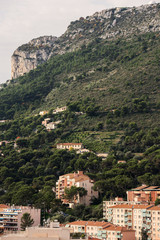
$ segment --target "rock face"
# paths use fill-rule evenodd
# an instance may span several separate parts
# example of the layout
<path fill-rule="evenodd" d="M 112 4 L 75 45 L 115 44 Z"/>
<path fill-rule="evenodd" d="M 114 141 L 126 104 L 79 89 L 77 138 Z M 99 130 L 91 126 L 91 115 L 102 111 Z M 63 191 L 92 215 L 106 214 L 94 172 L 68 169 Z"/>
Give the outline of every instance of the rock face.
<path fill-rule="evenodd" d="M 149 32 L 160 32 L 160 4 L 150 4 L 146 5 L 143 5 L 139 7 L 127 8 L 117 8 L 105 10 L 96 13 L 83 19 L 82 16 L 79 20 L 72 22 L 68 27 L 66 31 L 62 36 L 58 38 L 51 36 L 46 36 L 31 40 L 28 44 L 23 45 L 20 47 L 13 53 L 11 61 L 12 67 L 11 65 L 12 70 L 11 77 L 16 78 L 26 73 L 35 68 L 40 64 L 48 60 L 51 56 L 68 52 L 74 51 L 79 48 L 84 44 L 87 44 L 92 41 L 96 39 L 105 39 L 112 40 L 113 38 L 130 37 L 133 35 L 138 35 L 143 34 Z"/>
<path fill-rule="evenodd" d="M 40 64 L 47 61 L 50 57 L 51 52 L 53 48 L 55 40 L 58 38 L 50 36 L 49 36 L 46 36 L 31 40 L 28 44 L 25 44 L 18 48 L 13 54 L 11 58 L 11 78 L 16 78 L 26 73 L 35 68 Z"/>

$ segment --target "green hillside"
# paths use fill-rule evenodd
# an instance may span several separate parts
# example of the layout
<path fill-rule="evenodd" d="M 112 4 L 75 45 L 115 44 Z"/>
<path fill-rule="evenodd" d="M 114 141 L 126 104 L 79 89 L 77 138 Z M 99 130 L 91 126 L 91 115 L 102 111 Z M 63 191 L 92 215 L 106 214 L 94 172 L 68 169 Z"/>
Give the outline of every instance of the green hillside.
<path fill-rule="evenodd" d="M 8 140 L 8 144 L 0 146 L 0 202 L 19 204 L 32 204 L 38 207 L 44 208 L 43 203 L 53 216 L 61 210 L 68 214 L 73 219 L 78 219 L 80 214 L 67 210 L 61 203 L 56 201 L 52 188 L 60 175 L 78 170 L 82 170 L 95 181 L 95 189 L 99 189 L 100 195 L 98 200 L 94 202 L 91 208 L 83 208 L 83 219 L 101 218 L 102 206 L 95 207 L 96 204 L 101 203 L 103 199 L 108 199 L 117 195 L 125 197 L 125 191 L 142 183 L 159 185 L 160 173 L 159 167 L 160 157 L 159 153 L 160 145 L 160 125 L 159 121 L 160 109 L 160 33 L 148 33 L 143 35 L 139 35 L 124 39 L 107 40 L 97 39 L 87 45 L 83 45 L 80 49 L 74 52 L 55 56 L 35 70 L 17 79 L 13 79 L 9 85 L 0 90 L 0 119 L 9 119 L 4 123 L 0 123 L 0 140 Z M 81 142 L 92 152 L 79 155 L 74 151 L 58 151 L 54 146 L 59 142 Z M 56 129 L 48 132 L 41 123 L 47 116 L 53 121 L 61 120 Z M 67 111 L 54 115 L 51 110 L 67 104 Z M 106 160 L 97 157 L 95 153 L 105 153 L 109 154 Z M 37 115 L 42 109 L 50 112 L 44 116 Z M 119 160 L 126 160 L 123 164 L 118 163 Z M 62 223 L 67 219 L 61 219 Z"/>

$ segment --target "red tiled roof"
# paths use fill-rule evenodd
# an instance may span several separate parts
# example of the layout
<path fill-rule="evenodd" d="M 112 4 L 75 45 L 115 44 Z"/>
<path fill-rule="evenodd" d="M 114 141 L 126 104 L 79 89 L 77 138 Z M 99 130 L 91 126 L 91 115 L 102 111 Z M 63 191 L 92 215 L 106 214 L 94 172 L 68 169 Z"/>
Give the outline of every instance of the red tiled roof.
<path fill-rule="evenodd" d="M 140 186 L 136 188 L 129 190 L 130 191 L 141 190 L 146 188 L 150 186 L 145 185 L 141 185 L 143 186 Z"/>
<path fill-rule="evenodd" d="M 92 226 L 103 227 L 104 228 L 108 226 L 112 226 L 113 224 L 106 222 L 91 221 L 83 221 L 79 220 L 81 221 L 77 221 L 69 223 L 69 225 L 73 225 L 88 226 Z"/>
<path fill-rule="evenodd" d="M 10 207 L 4 204 L 0 204 L 0 208 L 8 208 Z"/>
<path fill-rule="evenodd" d="M 151 186 L 149 187 L 148 187 L 144 189 L 145 191 L 148 190 L 158 190 L 156 189 L 160 187 L 158 186 Z"/>
<path fill-rule="evenodd" d="M 156 210 L 160 211 L 160 205 L 156 206 L 154 206 L 149 209 L 150 210 Z"/>
<path fill-rule="evenodd" d="M 117 205 L 109 207 L 110 208 L 125 208 L 132 209 L 134 205 L 120 204 L 121 205 Z"/>

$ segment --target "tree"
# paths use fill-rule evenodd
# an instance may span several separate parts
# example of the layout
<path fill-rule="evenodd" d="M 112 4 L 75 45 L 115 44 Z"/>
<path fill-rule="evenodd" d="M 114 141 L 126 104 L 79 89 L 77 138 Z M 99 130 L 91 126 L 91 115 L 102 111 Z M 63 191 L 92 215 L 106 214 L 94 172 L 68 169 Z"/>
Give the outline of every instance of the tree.
<path fill-rule="evenodd" d="M 143 228 L 142 229 L 141 234 L 142 240 L 148 240 L 147 230 Z"/>
<path fill-rule="evenodd" d="M 28 213 L 24 213 L 21 219 L 21 229 L 24 230 L 27 228 L 25 227 L 30 227 L 34 224 L 34 220 L 32 219 L 30 214 Z"/>

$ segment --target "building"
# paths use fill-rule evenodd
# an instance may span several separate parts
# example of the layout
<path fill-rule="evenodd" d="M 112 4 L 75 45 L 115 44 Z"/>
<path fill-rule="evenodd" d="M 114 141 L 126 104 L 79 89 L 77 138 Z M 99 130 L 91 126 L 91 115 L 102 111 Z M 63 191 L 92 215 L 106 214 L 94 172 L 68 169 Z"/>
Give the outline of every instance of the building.
<path fill-rule="evenodd" d="M 50 240 L 70 240 L 70 233 L 69 229 L 62 227 L 58 227 L 53 225 L 49 227 L 35 227 L 27 228 L 24 232 L 13 234 L 4 235 L 0 237 L 0 240 L 20 240 L 24 239 L 29 240 Z"/>
<path fill-rule="evenodd" d="M 114 224 L 121 226 L 127 227 L 127 229 L 131 229 L 135 230 L 135 232 L 136 240 L 141 240 L 141 235 L 142 229 L 146 229 L 148 236 L 148 240 L 160 240 L 160 206 L 146 205 L 133 205 L 121 204 L 123 205 L 118 205 L 110 207 L 109 210 L 109 216 L 108 221 L 109 221 Z"/>
<path fill-rule="evenodd" d="M 90 200 L 95 197 L 96 199 L 98 196 L 98 192 L 93 190 L 93 182 L 88 176 L 83 174 L 83 171 L 78 171 L 76 174 L 75 172 L 73 173 L 67 174 L 60 176 L 58 181 L 56 183 L 56 198 L 62 199 L 61 200 L 65 203 L 69 203 L 70 205 L 71 206 L 75 204 L 84 204 L 88 205 L 90 204 Z M 72 201 L 69 202 L 68 200 L 64 198 L 65 190 L 65 188 L 70 188 L 71 186 L 82 187 L 87 190 L 87 195 L 82 197 L 78 196 L 77 197 L 77 198 Z"/>
<path fill-rule="evenodd" d="M 82 233 L 86 234 L 89 239 L 96 238 L 100 239 L 113 240 L 135 240 L 135 232 L 134 230 L 130 230 L 125 227 L 116 226 L 111 223 L 106 222 L 90 221 L 74 221 L 76 222 L 72 222 L 66 225 L 66 227 L 70 227 L 74 233 Z"/>
<path fill-rule="evenodd" d="M 101 158 L 103 159 L 101 160 L 106 160 L 107 156 L 108 158 L 108 153 L 97 153 L 96 155 Z"/>
<path fill-rule="evenodd" d="M 83 144 L 81 143 L 59 143 L 56 145 L 57 149 L 65 149 L 70 150 L 71 149 L 78 150 L 83 148 Z"/>
<path fill-rule="evenodd" d="M 136 205 L 141 204 L 141 202 L 129 201 L 125 201 L 123 198 L 117 197 L 113 200 L 105 201 L 103 201 L 103 217 L 104 219 L 108 219 L 109 217 L 109 208 L 113 206 L 125 204 L 126 205 Z M 146 204 L 147 206 L 147 203 Z"/>
<path fill-rule="evenodd" d="M 59 107 L 54 110 L 53 109 L 53 114 L 61 113 L 62 112 L 67 110 L 67 107 L 65 106 L 60 108 Z"/>
<path fill-rule="evenodd" d="M 0 230 L 4 232 L 10 232 L 17 231 L 21 230 L 21 219 L 24 213 L 29 213 L 34 221 L 33 227 L 34 226 L 38 226 L 40 223 L 40 219 L 41 213 L 40 209 L 37 209 L 25 206 L 22 206 L 18 207 L 7 207 L 2 209 L 4 210 L 0 211 Z"/>
<path fill-rule="evenodd" d="M 129 201 L 133 201 L 138 202 L 136 201 L 143 202 L 153 203 L 153 205 L 158 197 L 160 200 L 160 186 L 151 186 L 143 185 L 141 186 L 127 191 L 127 200 Z"/>
<path fill-rule="evenodd" d="M 50 118 L 46 118 L 46 120 L 45 118 L 43 122 L 42 120 L 42 125 L 44 125 L 45 126 L 47 130 L 54 130 L 57 126 L 57 125 L 61 123 L 61 121 L 60 120 L 55 122 L 50 122 Z"/>
<path fill-rule="evenodd" d="M 41 111 L 40 110 L 39 115 L 43 116 L 49 113 L 48 112 L 48 111 Z"/>

